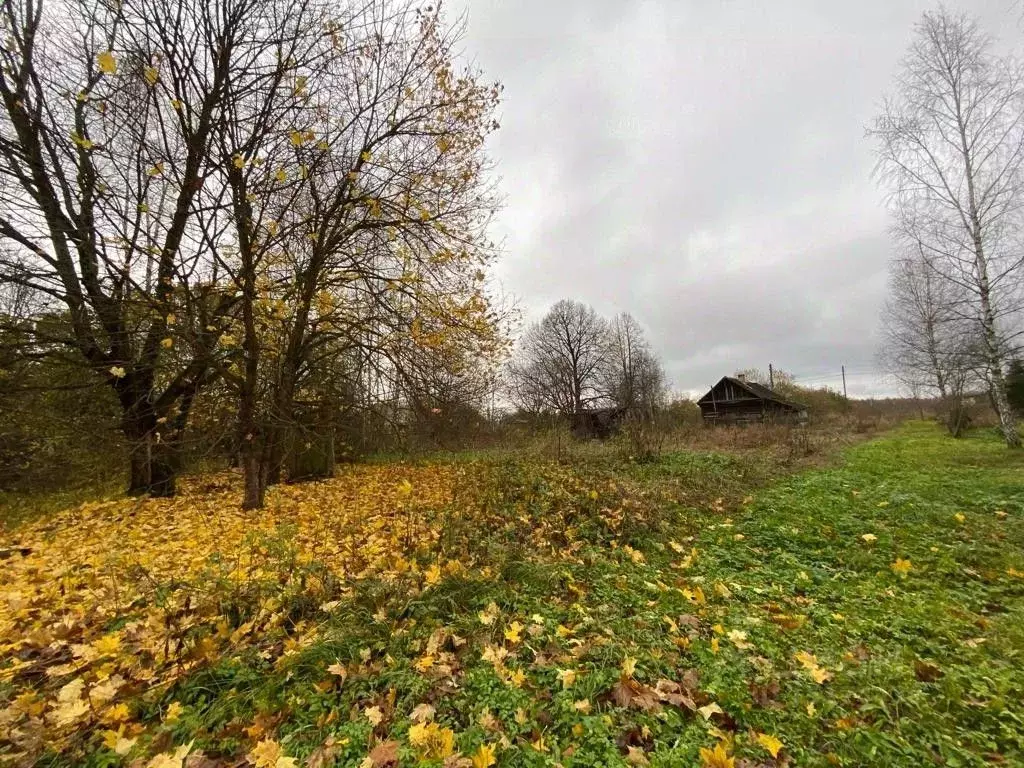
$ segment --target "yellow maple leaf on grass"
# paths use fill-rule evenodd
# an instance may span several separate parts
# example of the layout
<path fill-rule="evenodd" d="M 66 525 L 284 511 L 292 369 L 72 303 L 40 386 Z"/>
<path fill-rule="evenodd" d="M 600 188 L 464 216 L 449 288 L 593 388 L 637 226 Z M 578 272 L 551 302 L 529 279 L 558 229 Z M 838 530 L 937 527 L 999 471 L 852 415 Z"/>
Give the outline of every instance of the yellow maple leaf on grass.
<path fill-rule="evenodd" d="M 504 635 L 507 641 L 513 645 L 521 642 L 521 634 L 524 628 L 522 624 L 518 621 L 514 621 L 504 630 Z"/>
<path fill-rule="evenodd" d="M 451 729 L 443 728 L 434 722 L 424 724 L 415 724 L 410 727 L 408 734 L 409 742 L 425 759 L 443 759 L 449 757 L 454 752 L 454 733 Z"/>
<path fill-rule="evenodd" d="M 757 742 L 769 752 L 773 758 L 777 758 L 779 753 L 784 746 L 783 742 L 774 736 L 766 733 L 758 733 L 756 737 Z"/>
<path fill-rule="evenodd" d="M 494 748 L 484 743 L 471 758 L 472 762 L 473 768 L 490 768 L 496 764 L 496 752 Z"/>
<path fill-rule="evenodd" d="M 260 741 L 248 756 L 256 768 L 297 768 L 297 759 L 283 755 L 280 745 L 274 740 L 269 738 Z"/>
<path fill-rule="evenodd" d="M 896 574 L 902 578 L 905 578 L 912 569 L 912 562 L 908 559 L 897 558 L 894 563 L 892 563 L 891 568 Z"/>
<path fill-rule="evenodd" d="M 726 748 L 721 741 L 712 749 L 700 747 L 700 756 L 702 768 L 735 768 L 735 758 L 730 756 Z"/>
<path fill-rule="evenodd" d="M 815 655 L 805 651 L 800 651 L 793 656 L 808 672 L 817 684 L 821 685 L 832 677 L 832 674 L 820 666 Z"/>
<path fill-rule="evenodd" d="M 129 753 L 138 739 L 130 739 L 126 738 L 121 731 L 108 730 L 103 732 L 103 737 L 104 745 L 118 755 L 123 756 Z"/>
<path fill-rule="evenodd" d="M 427 586 L 434 586 L 441 582 L 442 574 L 442 569 L 437 563 L 433 563 L 424 573 L 424 581 Z"/>
<path fill-rule="evenodd" d="M 632 657 L 625 657 L 621 665 L 622 676 L 628 679 L 634 675 L 637 663 L 637 659 Z"/>
<path fill-rule="evenodd" d="M 164 753 L 156 756 L 147 763 L 147 768 L 184 768 L 185 762 L 193 746 L 194 742 L 189 742 L 188 744 L 180 746 L 173 753 Z"/>
<path fill-rule="evenodd" d="M 480 622 L 486 626 L 492 625 L 495 621 L 500 613 L 500 610 L 495 602 L 490 602 L 485 610 L 478 612 L 478 618 Z"/>

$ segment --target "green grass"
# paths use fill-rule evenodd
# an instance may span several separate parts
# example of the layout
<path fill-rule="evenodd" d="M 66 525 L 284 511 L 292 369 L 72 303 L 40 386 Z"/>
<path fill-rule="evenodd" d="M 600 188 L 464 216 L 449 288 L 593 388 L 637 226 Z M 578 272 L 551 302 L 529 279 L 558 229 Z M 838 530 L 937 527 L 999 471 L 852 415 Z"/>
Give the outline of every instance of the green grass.
<path fill-rule="evenodd" d="M 764 488 L 768 470 L 757 461 L 702 453 L 676 453 L 655 464 L 576 469 L 580 489 L 615 483 L 629 491 L 610 498 L 624 513 L 580 491 L 576 501 L 594 520 L 553 539 L 555 555 L 514 546 L 497 531 L 474 532 L 493 559 L 491 573 L 450 577 L 418 594 L 393 585 L 365 581 L 328 615 L 317 643 L 295 649 L 269 637 L 262 653 L 252 650 L 194 674 L 169 691 L 154 691 L 137 706 L 136 718 L 157 728 L 165 745 L 193 740 L 211 759 L 244 754 L 255 739 L 273 735 L 288 754 L 303 759 L 327 742 L 338 766 L 359 766 L 376 742 L 397 739 L 402 765 L 442 765 L 441 759 L 421 761 L 408 741 L 411 711 L 425 703 L 436 709 L 435 722 L 454 731 L 456 749 L 470 756 L 484 743 L 496 745 L 499 766 L 625 766 L 628 752 L 654 766 L 698 766 L 700 750 L 725 738 L 733 755 L 750 765 L 851 766 L 1024 765 L 1024 577 L 1024 499 L 1024 454 L 1007 451 L 990 432 L 954 442 L 929 424 L 910 424 L 885 437 L 847 449 L 836 466 L 785 477 Z M 636 659 L 635 679 L 642 690 L 662 680 L 683 681 L 694 701 L 708 716 L 678 705 L 624 706 L 612 696 L 625 658 Z M 500 497 L 510 517 L 535 514 L 538 493 L 512 462 L 503 466 Z M 794 656 L 808 651 L 831 677 L 820 685 Z M 785 744 L 776 764 L 754 734 L 772 734 Z M 175 699 L 185 707 L 177 721 L 160 726 L 161 712 Z M 510 652 L 499 669 L 482 657 L 490 646 Z M 98 747 L 89 759 L 96 765 L 117 764 L 111 752 Z M 507 642 L 505 632 L 515 620 L 524 626 L 519 643 Z M 384 720 L 375 727 L 364 715 L 368 707 L 380 707 Z M 434 668 L 418 670 L 414 664 L 432 649 Z M 347 670 L 344 683 L 326 669 L 338 662 Z M 575 683 L 563 686 L 558 671 L 575 670 Z M 899 559 L 911 563 L 905 577 L 890 567 Z M 492 603 L 498 608 L 492 624 L 479 619 Z"/>

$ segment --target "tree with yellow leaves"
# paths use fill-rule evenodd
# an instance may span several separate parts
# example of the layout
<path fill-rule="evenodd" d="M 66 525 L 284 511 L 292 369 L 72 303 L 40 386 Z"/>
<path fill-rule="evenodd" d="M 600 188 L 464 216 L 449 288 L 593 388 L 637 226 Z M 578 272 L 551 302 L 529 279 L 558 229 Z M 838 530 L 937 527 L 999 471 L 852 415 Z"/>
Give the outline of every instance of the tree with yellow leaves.
<path fill-rule="evenodd" d="M 224 99 L 224 52 L 198 44 L 215 13 L 204 5 L 134 0 L 103 4 L 66 0 L 52 3 L 8 2 L 0 12 L 8 42 L 0 50 L 0 123 L 0 171 L 7 181 L 0 191 L 0 279 L 24 287 L 65 320 L 58 335 L 44 340 L 70 351 L 115 393 L 121 409 L 121 427 L 131 447 L 129 492 L 173 495 L 180 447 L 194 398 L 214 377 L 218 330 L 235 301 L 217 289 L 208 256 L 211 242 L 208 211 L 218 195 L 204 186 L 210 172 L 212 128 Z"/>
<path fill-rule="evenodd" d="M 492 116 L 501 88 L 481 83 L 476 71 L 455 72 L 452 50 L 460 31 L 444 26 L 440 11 L 424 12 L 411 3 L 383 0 L 360 6 L 348 18 L 332 7 L 307 4 L 291 12 L 287 50 L 269 50 L 255 56 L 253 67 L 265 67 L 263 78 L 246 71 L 227 83 L 237 115 L 220 126 L 221 170 L 231 199 L 228 247 L 216 253 L 239 301 L 237 362 L 223 367 L 239 395 L 239 428 L 246 479 L 245 507 L 260 507 L 265 488 L 279 478 L 296 431 L 305 425 L 296 402 L 324 404 L 318 383 L 341 374 L 361 378 L 354 389 L 371 389 L 412 402 L 432 373 L 459 378 L 481 360 L 493 359 L 504 349 L 499 320 L 486 289 L 486 270 L 496 251 L 485 239 L 485 228 L 496 204 L 487 179 L 483 141 L 496 126 Z M 330 404 L 315 409 L 322 429 L 330 418 Z M 266 9 L 278 7 L 276 0 L 264 0 Z"/>

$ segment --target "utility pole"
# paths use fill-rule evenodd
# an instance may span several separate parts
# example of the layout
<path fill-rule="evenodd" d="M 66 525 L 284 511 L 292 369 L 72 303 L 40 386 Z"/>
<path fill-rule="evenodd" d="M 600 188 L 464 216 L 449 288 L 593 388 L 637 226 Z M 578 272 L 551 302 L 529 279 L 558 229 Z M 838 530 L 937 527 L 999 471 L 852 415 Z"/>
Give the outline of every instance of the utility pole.
<path fill-rule="evenodd" d="M 845 365 L 840 366 L 842 370 L 843 392 L 844 399 L 848 399 L 847 396 L 846 378 L 845 371 Z"/>
<path fill-rule="evenodd" d="M 774 390 L 774 376 L 773 365 L 771 362 L 769 365 L 770 387 L 768 387 L 772 390 Z"/>

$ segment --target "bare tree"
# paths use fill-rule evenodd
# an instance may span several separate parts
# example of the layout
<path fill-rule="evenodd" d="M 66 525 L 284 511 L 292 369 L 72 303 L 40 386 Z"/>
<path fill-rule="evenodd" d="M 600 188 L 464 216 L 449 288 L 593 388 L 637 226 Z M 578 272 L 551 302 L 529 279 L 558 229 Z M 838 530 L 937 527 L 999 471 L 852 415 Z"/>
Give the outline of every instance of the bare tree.
<path fill-rule="evenodd" d="M 923 248 L 918 246 L 893 262 L 890 277 L 890 291 L 883 315 L 884 346 L 881 355 L 882 363 L 895 377 L 916 394 L 926 393 L 939 399 L 949 431 L 958 437 L 966 425 L 964 397 L 967 386 L 981 382 L 974 372 L 980 363 L 984 367 L 984 355 L 979 358 L 972 334 L 977 328 L 976 324 L 965 321 L 959 314 L 960 292 L 956 285 L 935 272 L 926 261 Z"/>
<path fill-rule="evenodd" d="M 942 11 L 924 14 L 899 78 L 895 96 L 888 100 L 870 132 L 878 144 L 880 178 L 889 186 L 899 237 L 920 247 L 923 263 L 939 278 L 952 284 L 963 299 L 950 306 L 960 318 L 976 325 L 988 381 L 1006 444 L 1018 448 L 1021 443 L 1007 397 L 1003 370 L 1012 341 L 1005 327 L 1007 319 L 1020 308 L 1022 280 L 1021 216 L 1024 211 L 1024 94 L 1021 69 L 1014 61 L 993 55 L 989 42 L 970 19 Z"/>
<path fill-rule="evenodd" d="M 611 401 L 624 410 L 649 417 L 663 402 L 665 391 L 665 375 L 660 362 L 654 354 L 644 335 L 642 328 L 629 313 L 621 313 L 610 322 L 608 347 L 603 387 Z"/>
<path fill-rule="evenodd" d="M 518 407 L 535 412 L 550 411 L 566 415 L 578 414 L 587 408 L 605 400 L 602 374 L 607 369 L 608 351 L 608 324 L 593 308 L 573 300 L 559 300 L 542 320 L 529 328 L 520 341 L 517 353 L 509 367 L 510 397 Z"/>

